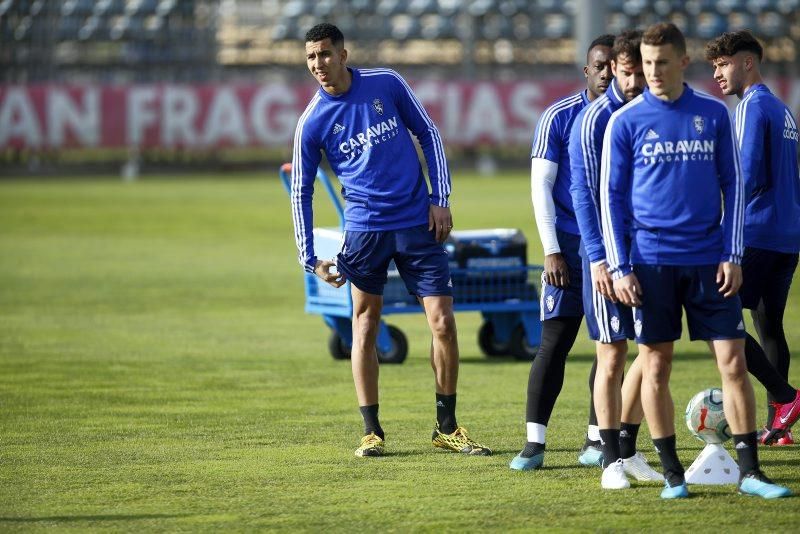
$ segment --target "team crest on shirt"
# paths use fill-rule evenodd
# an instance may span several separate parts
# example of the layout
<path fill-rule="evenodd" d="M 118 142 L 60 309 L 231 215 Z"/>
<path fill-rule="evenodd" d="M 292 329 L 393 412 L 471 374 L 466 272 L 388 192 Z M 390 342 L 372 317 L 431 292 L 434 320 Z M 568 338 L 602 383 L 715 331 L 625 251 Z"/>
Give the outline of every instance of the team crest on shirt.
<path fill-rule="evenodd" d="M 546 299 L 546 303 L 548 310 L 548 311 L 552 312 L 555 304 L 554 299 L 552 295 L 548 295 Z"/>
<path fill-rule="evenodd" d="M 610 323 L 612 328 L 615 333 L 619 333 L 620 323 L 619 318 L 616 316 L 612 316 Z"/>
<path fill-rule="evenodd" d="M 372 105 L 374 109 L 379 115 L 383 115 L 384 111 L 384 108 L 381 100 L 377 98 L 373 100 Z"/>
<path fill-rule="evenodd" d="M 642 323 L 640 319 L 636 319 L 634 325 L 635 332 L 636 336 L 641 336 L 642 330 Z"/>
<path fill-rule="evenodd" d="M 698 115 L 695 115 L 693 119 L 693 124 L 695 129 L 698 134 L 702 134 L 704 130 L 705 124 L 704 118 Z"/>

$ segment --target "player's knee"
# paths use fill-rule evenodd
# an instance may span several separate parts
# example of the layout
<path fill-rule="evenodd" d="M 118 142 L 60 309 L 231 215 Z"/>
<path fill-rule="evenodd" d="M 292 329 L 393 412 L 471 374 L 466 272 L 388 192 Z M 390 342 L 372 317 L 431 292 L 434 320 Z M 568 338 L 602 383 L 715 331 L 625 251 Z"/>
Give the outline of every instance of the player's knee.
<path fill-rule="evenodd" d="M 649 360 L 644 368 L 644 380 L 652 385 L 662 386 L 668 384 L 671 373 L 671 362 L 664 359 L 654 358 Z"/>
<path fill-rule="evenodd" d="M 377 334 L 380 322 L 380 314 L 367 309 L 366 311 L 360 313 L 356 313 L 353 319 L 353 334 L 354 340 L 366 340 L 373 339 Z"/>
<path fill-rule="evenodd" d="M 432 333 L 435 338 L 447 341 L 456 339 L 456 325 L 454 315 L 451 313 L 441 313 L 430 317 L 429 321 Z"/>
<path fill-rule="evenodd" d="M 737 352 L 718 356 L 718 368 L 724 379 L 733 380 L 740 379 L 747 376 L 747 365 L 744 355 Z"/>

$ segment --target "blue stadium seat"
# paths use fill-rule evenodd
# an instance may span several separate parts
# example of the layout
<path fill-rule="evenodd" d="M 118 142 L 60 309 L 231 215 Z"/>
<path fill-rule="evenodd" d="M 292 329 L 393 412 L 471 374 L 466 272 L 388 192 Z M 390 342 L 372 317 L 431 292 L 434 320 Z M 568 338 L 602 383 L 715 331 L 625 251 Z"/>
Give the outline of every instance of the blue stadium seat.
<path fill-rule="evenodd" d="M 743 29 L 752 29 L 756 27 L 756 17 L 749 13 L 745 12 L 732 12 L 727 18 L 727 31 Z"/>
<path fill-rule="evenodd" d="M 436 0 L 411 0 L 406 5 L 406 12 L 411 15 L 417 17 L 423 15 L 436 13 L 438 6 Z"/>
<path fill-rule="evenodd" d="M 715 37 L 727 30 L 727 24 L 725 18 L 720 14 L 713 12 L 703 12 L 698 15 L 695 20 L 695 33 L 697 37 L 704 39 L 710 39 Z"/>
<path fill-rule="evenodd" d="M 775 38 L 783 36 L 788 33 L 787 22 L 782 14 L 781 14 L 776 11 L 767 11 L 760 14 L 757 19 L 758 21 L 757 28 L 753 28 L 759 36 L 766 37 Z"/>
<path fill-rule="evenodd" d="M 404 14 L 400 14 L 392 17 L 390 21 L 391 27 L 391 37 L 398 40 L 403 40 L 414 37 L 418 32 L 419 23 L 416 18 Z"/>
<path fill-rule="evenodd" d="M 78 32 L 82 24 L 82 18 L 75 16 L 67 16 L 59 19 L 57 33 L 59 41 L 69 41 L 76 40 L 78 36 Z"/>
<path fill-rule="evenodd" d="M 335 0 L 320 0 L 315 3 L 313 9 L 313 13 L 315 17 L 322 18 L 327 18 L 336 11 L 336 7 Z"/>
<path fill-rule="evenodd" d="M 158 0 L 132 0 L 127 5 L 126 12 L 129 14 L 134 14 L 140 16 L 150 15 L 155 14 L 158 6 Z"/>
<path fill-rule="evenodd" d="M 14 0 L 2 0 L 0 3 L 0 17 L 1 17 L 11 12 L 14 5 Z"/>
<path fill-rule="evenodd" d="M 558 14 L 554 13 L 546 15 L 543 20 L 543 33 L 545 37 L 553 39 L 570 38 L 572 33 L 572 27 L 571 18 L 563 14 Z"/>
<path fill-rule="evenodd" d="M 387 17 L 402 13 L 403 9 L 402 3 L 398 0 L 380 0 L 376 7 L 376 13 L 381 15 Z"/>
<path fill-rule="evenodd" d="M 441 15 L 445 17 L 449 17 L 455 15 L 461 8 L 462 3 L 458 0 L 438 0 L 437 12 Z"/>
<path fill-rule="evenodd" d="M 156 9 L 156 14 L 163 17 L 177 10 L 178 4 L 179 2 L 176 0 L 161 0 Z"/>
<path fill-rule="evenodd" d="M 281 13 L 283 17 L 289 17 L 293 18 L 298 17 L 308 11 L 306 3 L 304 0 L 290 0 L 285 3 Z"/>

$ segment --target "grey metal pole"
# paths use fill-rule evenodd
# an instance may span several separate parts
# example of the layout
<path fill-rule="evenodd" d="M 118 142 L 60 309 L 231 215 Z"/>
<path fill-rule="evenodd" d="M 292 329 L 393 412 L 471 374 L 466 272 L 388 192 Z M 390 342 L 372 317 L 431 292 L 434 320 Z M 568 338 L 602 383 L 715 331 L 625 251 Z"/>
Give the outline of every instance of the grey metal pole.
<path fill-rule="evenodd" d="M 576 44 L 575 57 L 576 65 L 581 69 L 586 63 L 586 51 L 592 40 L 602 34 L 607 33 L 606 22 L 606 17 L 607 9 L 605 0 L 577 0 L 576 5 L 577 9 L 575 17 L 574 32 L 574 36 Z"/>

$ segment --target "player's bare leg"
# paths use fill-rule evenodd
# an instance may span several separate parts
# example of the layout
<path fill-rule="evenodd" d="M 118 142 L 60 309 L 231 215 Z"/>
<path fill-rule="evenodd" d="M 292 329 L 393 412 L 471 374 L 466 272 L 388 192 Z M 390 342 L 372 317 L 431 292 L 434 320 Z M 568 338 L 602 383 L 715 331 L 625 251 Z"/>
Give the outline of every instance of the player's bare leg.
<path fill-rule="evenodd" d="M 436 393 L 447 395 L 455 394 L 457 389 L 459 358 L 456 323 L 453 311 L 453 298 L 448 296 L 429 296 L 421 299 L 424 307 L 426 316 L 432 335 L 431 364 L 435 377 Z"/>
<path fill-rule="evenodd" d="M 728 424 L 734 434 L 743 434 L 755 431 L 755 403 L 753 389 L 748 376 L 746 361 L 744 355 L 744 339 L 735 340 L 715 340 L 708 343 L 715 357 L 722 381 L 723 399 L 724 410 Z"/>
<path fill-rule="evenodd" d="M 622 401 L 620 423 L 620 452 L 626 475 L 640 481 L 663 482 L 663 476 L 649 465 L 644 455 L 637 451 L 637 444 L 638 434 L 644 415 L 641 400 L 642 372 L 642 364 L 643 358 L 637 355 L 624 377 L 621 390 Z"/>
<path fill-rule="evenodd" d="M 644 413 L 641 400 L 642 370 L 642 358 L 638 355 L 626 372 L 622 386 L 622 401 L 621 422 L 625 423 L 640 424 L 644 417 Z"/>
<path fill-rule="evenodd" d="M 601 484 L 604 489 L 620 489 L 629 488 L 630 484 L 625 475 L 620 453 L 619 439 L 621 406 L 622 402 L 621 388 L 627 352 L 627 341 L 619 341 L 612 343 L 596 343 L 596 350 L 598 363 L 594 386 L 594 402 L 603 450 L 603 472 Z"/>
<path fill-rule="evenodd" d="M 459 362 L 459 353 L 455 318 L 453 312 L 453 299 L 449 296 L 426 296 L 421 299 L 432 335 L 430 362 L 434 373 L 437 405 L 437 423 L 432 436 L 432 442 L 435 447 L 471 455 L 491 455 L 491 450 L 471 439 L 464 428 L 458 426 L 455 415 Z"/>
<path fill-rule="evenodd" d="M 351 355 L 351 367 L 360 410 L 364 420 L 365 430 L 361 445 L 356 451 L 356 456 L 379 456 L 383 454 L 383 445 L 384 433 L 379 423 L 378 414 L 378 387 L 379 367 L 376 349 L 376 342 L 382 306 L 382 296 L 363 292 L 351 283 L 351 292 L 353 304 L 352 330 L 353 340 Z"/>
<path fill-rule="evenodd" d="M 735 339 L 731 340 L 714 340 L 709 343 L 716 359 L 722 380 L 723 402 L 726 418 L 732 431 L 740 472 L 739 493 L 760 496 L 766 498 L 790 497 L 791 493 L 789 489 L 774 483 L 761 471 L 758 458 L 757 439 L 755 419 L 755 403 L 753 390 L 749 379 L 744 352 L 745 339 Z"/>
<path fill-rule="evenodd" d="M 639 348 L 643 374 L 641 395 L 644 414 L 647 419 L 652 439 L 662 464 L 666 486 L 661 494 L 662 498 L 678 498 L 688 496 L 683 468 L 677 456 L 674 423 L 674 406 L 669 388 L 674 346 L 672 342 L 640 344 Z"/>

